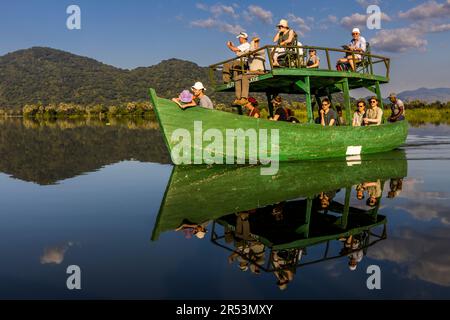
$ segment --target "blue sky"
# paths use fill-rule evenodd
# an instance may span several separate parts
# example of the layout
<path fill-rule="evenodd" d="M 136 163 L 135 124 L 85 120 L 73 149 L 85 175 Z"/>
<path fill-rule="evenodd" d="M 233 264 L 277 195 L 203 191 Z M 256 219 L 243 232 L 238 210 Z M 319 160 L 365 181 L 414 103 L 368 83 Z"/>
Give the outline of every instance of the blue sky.
<path fill-rule="evenodd" d="M 270 44 L 275 31 L 275 26 L 280 18 L 287 18 L 291 26 L 299 33 L 302 44 L 334 47 L 339 47 L 348 42 L 351 28 L 356 25 L 361 25 L 363 35 L 371 43 L 373 52 L 392 57 L 391 84 L 384 86 L 384 91 L 414 89 L 420 87 L 450 87 L 450 76 L 448 72 L 450 65 L 450 0 L 419 1 L 415 0 L 330 0 L 302 1 L 298 0 L 262 1 L 218 1 L 130 0 L 126 1 L 112 0 L 18 0 L 0 2 L 0 55 L 20 49 L 36 46 L 48 46 L 90 57 L 121 68 L 134 68 L 140 66 L 148 66 L 173 57 L 192 61 L 205 66 L 233 56 L 225 46 L 226 41 L 235 39 L 234 33 L 244 29 L 248 34 L 261 36 L 262 44 Z M 369 30 L 365 27 L 366 9 L 369 4 L 378 4 L 383 14 L 381 30 Z M 66 7 L 76 3 L 81 9 L 82 30 L 67 30 L 66 25 Z"/>

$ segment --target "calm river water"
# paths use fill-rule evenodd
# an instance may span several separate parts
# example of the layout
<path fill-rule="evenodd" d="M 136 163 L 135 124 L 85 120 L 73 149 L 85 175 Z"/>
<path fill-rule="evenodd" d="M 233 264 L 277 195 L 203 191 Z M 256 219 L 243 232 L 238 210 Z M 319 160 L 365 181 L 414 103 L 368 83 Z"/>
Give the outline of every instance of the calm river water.
<path fill-rule="evenodd" d="M 350 162 L 334 160 L 311 163 L 282 164 L 277 176 L 261 177 L 256 167 L 173 168 L 156 124 L 129 122 L 113 123 L 69 122 L 45 123 L 17 120 L 0 121 L 0 294 L 0 298 L 72 298 L 239 299 L 243 298 L 260 299 L 358 298 L 379 299 L 450 298 L 450 126 L 426 126 L 411 128 L 407 143 L 401 150 Z M 67 267 L 77 265 L 81 271 L 81 290 L 69 290 Z M 368 283 L 377 285 L 380 289 L 368 290 Z M 379 277 L 369 279 L 372 268 Z"/>

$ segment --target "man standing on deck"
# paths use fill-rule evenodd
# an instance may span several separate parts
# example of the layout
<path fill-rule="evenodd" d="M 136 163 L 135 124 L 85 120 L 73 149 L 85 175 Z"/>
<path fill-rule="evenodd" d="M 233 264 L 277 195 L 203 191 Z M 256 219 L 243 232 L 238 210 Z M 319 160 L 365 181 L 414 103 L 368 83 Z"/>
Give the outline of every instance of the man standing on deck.
<path fill-rule="evenodd" d="M 250 44 L 248 41 L 248 33 L 242 32 L 235 38 L 239 38 L 240 45 L 236 47 L 231 41 L 227 42 L 227 47 L 232 51 L 238 56 L 248 53 L 250 49 Z M 240 59 L 230 62 L 223 64 L 223 79 L 224 83 L 229 83 L 232 79 L 231 75 L 236 76 L 238 73 L 236 69 L 242 69 L 241 62 L 246 63 L 246 58 Z"/>
<path fill-rule="evenodd" d="M 391 115 L 388 120 L 390 122 L 394 122 L 398 121 L 405 120 L 404 116 L 405 112 L 404 104 L 401 100 L 397 98 L 395 93 L 391 93 L 389 96 L 389 100 L 391 101 Z"/>

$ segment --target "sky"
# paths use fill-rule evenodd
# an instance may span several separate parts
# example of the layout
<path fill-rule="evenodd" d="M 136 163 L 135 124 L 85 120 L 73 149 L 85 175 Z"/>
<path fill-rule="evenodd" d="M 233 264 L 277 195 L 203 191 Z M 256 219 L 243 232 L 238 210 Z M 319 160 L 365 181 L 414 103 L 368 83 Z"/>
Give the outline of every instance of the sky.
<path fill-rule="evenodd" d="M 271 44 L 279 20 L 283 18 L 288 20 L 291 27 L 299 33 L 300 41 L 305 45 L 322 46 L 338 48 L 350 41 L 352 28 L 358 26 L 371 45 L 372 53 L 391 57 L 391 82 L 383 87 L 383 92 L 410 90 L 422 87 L 450 87 L 450 76 L 448 72 L 450 65 L 450 0 L 432 0 L 428 1 L 408 0 L 321 0 L 309 1 L 297 0 L 207 1 L 185 0 L 181 1 L 169 0 L 21 0 L 12 1 L 0 0 L 0 55 L 34 46 L 46 46 L 93 58 L 107 64 L 126 69 L 153 65 L 170 58 L 177 58 L 192 61 L 204 67 L 234 56 L 224 44 L 230 40 L 236 42 L 236 34 L 243 30 L 252 36 L 258 35 L 263 45 Z M 69 5 L 78 5 L 81 10 L 81 30 L 69 30 L 65 24 L 70 15 L 66 11 Z M 369 30 L 366 24 L 368 5 L 377 5 L 381 11 L 381 28 Z"/>

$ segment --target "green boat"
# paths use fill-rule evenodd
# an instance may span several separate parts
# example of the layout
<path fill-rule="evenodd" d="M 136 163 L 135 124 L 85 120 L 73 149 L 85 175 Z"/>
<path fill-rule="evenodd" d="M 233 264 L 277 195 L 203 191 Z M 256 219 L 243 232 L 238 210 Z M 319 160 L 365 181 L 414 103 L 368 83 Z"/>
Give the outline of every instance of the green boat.
<path fill-rule="evenodd" d="M 320 105 L 320 97 L 325 96 L 331 98 L 333 93 L 342 92 L 344 100 L 343 108 L 347 123 L 351 123 L 352 111 L 349 89 L 365 88 L 377 95 L 383 109 L 380 85 L 389 81 L 389 58 L 364 53 L 363 65 L 354 72 L 345 72 L 332 70 L 329 54 L 335 52 L 346 52 L 342 50 L 314 47 L 318 51 L 323 50 L 327 57 L 328 67 L 324 69 L 305 69 L 300 62 L 285 68 L 267 69 L 264 74 L 256 76 L 250 80 L 250 92 L 263 92 L 267 95 L 270 115 L 274 114 L 270 100 L 273 95 L 281 93 L 296 94 L 304 94 L 308 118 L 308 123 L 298 124 L 246 117 L 239 114 L 201 108 L 180 109 L 175 103 L 170 100 L 158 97 L 154 89 L 150 89 L 150 98 L 174 164 L 249 163 L 254 164 L 266 159 L 285 161 L 309 160 L 344 157 L 351 155 L 370 154 L 393 150 L 404 144 L 408 131 L 408 121 L 392 123 L 385 122 L 378 126 L 364 126 L 360 127 L 344 126 L 323 127 L 314 123 L 313 109 L 314 105 Z M 225 84 L 216 84 L 217 75 L 224 63 L 243 60 L 246 56 L 211 65 L 211 80 L 217 92 L 234 91 L 234 83 Z M 180 149 L 180 140 L 191 139 L 189 146 Z M 379 65 L 385 65 L 386 71 L 380 74 L 376 72 Z M 249 151 L 253 146 L 259 150 L 259 157 Z M 272 50 L 272 46 L 267 46 L 259 50 Z M 240 138 L 244 137 L 243 144 L 236 143 Z M 218 137 L 226 141 L 217 143 Z M 303 50 L 314 48 L 303 46 Z M 210 156 L 207 161 L 204 153 Z M 180 133 L 184 134 L 181 139 Z"/>
<path fill-rule="evenodd" d="M 321 192 L 343 188 L 347 188 L 363 182 L 405 177 L 407 173 L 407 163 L 404 151 L 395 150 L 390 152 L 371 155 L 363 155 L 360 161 L 305 161 L 281 163 L 278 173 L 272 176 L 261 175 L 258 166 L 232 166 L 228 165 L 218 166 L 174 166 L 159 212 L 152 235 L 152 240 L 157 240 L 162 232 L 174 230 L 187 220 L 193 223 L 199 224 L 225 216 L 232 213 L 263 207 L 288 200 L 302 197 L 311 199 Z M 348 212 L 348 203 L 342 210 Z"/>

